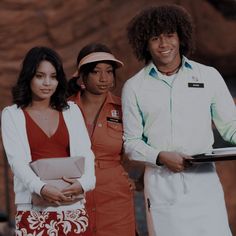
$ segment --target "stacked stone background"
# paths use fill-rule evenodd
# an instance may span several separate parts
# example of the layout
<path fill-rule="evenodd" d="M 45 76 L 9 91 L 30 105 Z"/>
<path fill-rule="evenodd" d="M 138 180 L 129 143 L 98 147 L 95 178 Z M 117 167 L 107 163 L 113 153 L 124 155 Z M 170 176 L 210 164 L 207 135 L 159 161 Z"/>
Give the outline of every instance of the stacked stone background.
<path fill-rule="evenodd" d="M 68 80 L 75 70 L 75 64 L 78 51 L 86 44 L 92 42 L 101 42 L 110 46 L 115 55 L 125 63 L 125 67 L 118 72 L 118 77 L 117 86 L 113 93 L 119 95 L 124 82 L 127 79 L 141 68 L 143 64 L 136 60 L 127 41 L 126 34 L 126 25 L 132 17 L 134 15 L 146 6 L 164 3 L 175 3 L 186 7 L 191 13 L 194 19 L 196 26 L 196 30 L 197 46 L 196 51 L 192 58 L 217 68 L 226 79 L 236 80 L 236 23 L 235 19 L 226 17 L 206 0 L 129 0 L 20 0 L 0 0 L 0 111 L 7 105 L 11 104 L 11 88 L 15 83 L 23 57 L 30 48 L 37 45 L 42 45 L 51 47 L 57 51 L 62 57 Z M 224 188 L 227 205 L 231 226 L 236 236 L 236 162 L 226 162 L 217 164 L 218 171 Z M 11 181 L 11 173 L 8 185 L 11 195 L 6 195 L 5 177 L 3 155 L 3 150 L 1 146 L 0 151 L 1 160 L 0 158 L 0 212 L 5 212 L 7 209 L 6 201 L 10 199 L 11 218 L 14 213 L 14 207 Z M 230 91 L 236 89 L 235 83 L 228 83 L 233 86 Z"/>

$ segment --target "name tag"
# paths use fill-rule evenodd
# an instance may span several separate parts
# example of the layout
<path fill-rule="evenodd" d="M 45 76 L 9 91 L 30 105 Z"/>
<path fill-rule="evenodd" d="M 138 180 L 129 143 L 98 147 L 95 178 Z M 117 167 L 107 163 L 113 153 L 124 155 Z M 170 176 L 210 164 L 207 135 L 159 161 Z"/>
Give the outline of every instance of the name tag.
<path fill-rule="evenodd" d="M 110 122 L 118 123 L 122 123 L 122 120 L 117 118 L 109 117 L 107 117 L 107 121 Z"/>
<path fill-rule="evenodd" d="M 204 83 L 188 83 L 188 87 L 195 88 L 204 88 Z"/>

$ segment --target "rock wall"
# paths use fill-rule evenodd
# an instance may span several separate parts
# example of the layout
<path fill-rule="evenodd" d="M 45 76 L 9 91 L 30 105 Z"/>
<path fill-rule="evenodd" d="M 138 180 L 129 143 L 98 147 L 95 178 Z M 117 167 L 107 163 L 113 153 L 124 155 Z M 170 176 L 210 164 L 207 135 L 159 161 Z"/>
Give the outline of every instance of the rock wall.
<path fill-rule="evenodd" d="M 36 45 L 43 45 L 51 47 L 58 51 L 63 59 L 66 73 L 69 79 L 75 69 L 75 63 L 78 51 L 86 44 L 92 42 L 102 42 L 110 46 L 116 56 L 125 62 L 125 67 L 118 74 L 118 82 L 114 93 L 119 95 L 124 81 L 136 72 L 143 65 L 136 60 L 128 44 L 126 36 L 126 26 L 129 20 L 140 10 L 149 5 L 154 5 L 160 3 L 175 3 L 185 6 L 191 13 L 195 21 L 196 27 L 197 49 L 193 57 L 199 61 L 218 68 L 225 77 L 236 77 L 236 62 L 235 58 L 236 52 L 236 21 L 231 19 L 227 19 L 209 3 L 203 0 L 194 1 L 188 0 L 133 0 L 129 1 L 121 0 L 42 0 L 38 1 L 20 0 L 1 0 L 0 5 L 0 16 L 1 14 L 0 26 L 0 110 L 7 105 L 11 104 L 11 87 L 15 83 L 22 59 L 27 51 L 32 47 Z M 236 162 L 218 164 L 218 169 L 223 185 L 225 192 L 230 221 L 236 235 L 236 184 L 234 180 L 236 176 Z M 4 178 L 1 177 L 0 202 L 4 202 Z M 3 158 L 1 158 L 0 174 L 4 177 L 3 166 Z M 2 205 L 0 210 L 5 210 L 6 206 Z M 13 205 L 11 196 L 11 207 Z"/>

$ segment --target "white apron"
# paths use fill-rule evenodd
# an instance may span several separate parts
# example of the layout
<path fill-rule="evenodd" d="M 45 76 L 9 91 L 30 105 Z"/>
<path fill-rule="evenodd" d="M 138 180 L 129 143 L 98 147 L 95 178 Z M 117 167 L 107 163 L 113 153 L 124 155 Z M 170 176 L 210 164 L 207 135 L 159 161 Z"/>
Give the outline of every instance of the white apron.
<path fill-rule="evenodd" d="M 165 167 L 159 169 L 147 167 L 145 173 L 145 190 L 146 210 L 148 226 L 149 236 L 232 236 L 228 224 L 223 191 L 218 177 L 216 173 L 214 164 L 199 164 L 182 173 L 175 173 L 171 172 Z"/>

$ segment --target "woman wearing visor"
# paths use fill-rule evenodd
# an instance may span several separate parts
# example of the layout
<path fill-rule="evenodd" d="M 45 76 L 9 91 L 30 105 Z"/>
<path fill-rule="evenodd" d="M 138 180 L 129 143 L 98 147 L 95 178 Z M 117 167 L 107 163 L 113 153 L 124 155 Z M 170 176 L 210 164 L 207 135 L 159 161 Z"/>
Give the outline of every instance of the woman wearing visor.
<path fill-rule="evenodd" d="M 95 190 L 91 191 L 86 194 L 87 208 L 89 216 L 89 224 L 92 234 L 98 236 L 115 236 L 119 235 L 130 236 L 135 235 L 135 221 L 133 195 L 133 187 L 121 163 L 122 145 L 122 134 L 123 130 L 120 98 L 111 94 L 110 90 L 114 87 L 115 81 L 115 70 L 124 64 L 115 58 L 111 53 L 110 49 L 101 44 L 89 44 L 80 50 L 77 60 L 77 71 L 74 76 L 69 82 L 69 90 L 70 100 L 74 101 L 80 108 L 83 114 L 88 131 L 90 135 L 92 145 L 92 149 L 95 155 L 95 163 L 96 185 Z"/>

